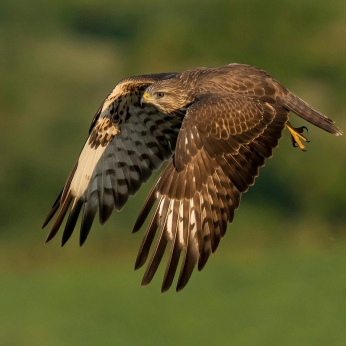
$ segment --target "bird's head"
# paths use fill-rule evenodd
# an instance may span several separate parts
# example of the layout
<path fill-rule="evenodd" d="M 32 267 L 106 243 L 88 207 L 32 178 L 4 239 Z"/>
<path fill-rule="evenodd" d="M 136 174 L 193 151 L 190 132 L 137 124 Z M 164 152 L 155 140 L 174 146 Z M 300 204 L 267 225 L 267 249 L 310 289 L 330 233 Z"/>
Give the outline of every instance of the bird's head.
<path fill-rule="evenodd" d="M 141 105 L 149 104 L 154 106 L 160 111 L 164 113 L 171 113 L 183 107 L 187 104 L 187 98 L 184 94 L 181 86 L 178 79 L 170 79 L 156 82 L 151 85 L 145 90 L 143 95 L 141 99 Z"/>

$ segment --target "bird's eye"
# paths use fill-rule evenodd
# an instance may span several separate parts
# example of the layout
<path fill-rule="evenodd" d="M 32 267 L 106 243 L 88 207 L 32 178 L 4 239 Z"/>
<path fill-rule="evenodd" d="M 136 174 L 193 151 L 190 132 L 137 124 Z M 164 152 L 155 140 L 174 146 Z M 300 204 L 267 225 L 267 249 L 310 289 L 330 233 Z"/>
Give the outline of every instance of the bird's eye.
<path fill-rule="evenodd" d="M 164 93 L 162 92 L 157 92 L 155 93 L 158 98 L 160 98 L 164 97 Z"/>

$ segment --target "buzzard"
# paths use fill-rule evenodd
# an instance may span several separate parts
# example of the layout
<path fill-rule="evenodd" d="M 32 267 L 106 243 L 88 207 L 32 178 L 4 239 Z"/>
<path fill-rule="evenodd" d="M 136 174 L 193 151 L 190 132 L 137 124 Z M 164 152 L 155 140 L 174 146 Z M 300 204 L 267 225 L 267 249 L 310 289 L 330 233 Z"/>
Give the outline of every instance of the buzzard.
<path fill-rule="evenodd" d="M 161 261 L 168 243 L 170 248 L 162 286 L 162 293 L 170 288 L 182 253 L 182 258 L 177 287 L 177 292 L 186 285 L 196 265 L 200 271 L 218 245 L 239 206 L 241 195 L 252 185 L 266 159 L 271 157 L 285 127 L 290 131 L 293 144 L 303 150 L 306 137 L 302 134 L 305 127 L 295 128 L 288 122 L 288 115 L 290 111 L 323 130 L 338 136 L 342 133 L 329 118 L 314 109 L 264 71 L 252 66 L 241 64 L 231 64 L 223 67 L 190 69 L 181 73 L 164 73 L 131 77 L 121 80 L 100 106 L 90 126 L 89 136 L 71 173 L 62 191 L 48 214 L 43 227 L 58 213 L 46 240 L 50 241 L 57 233 L 68 210 L 69 214 L 62 236 L 62 246 L 70 238 L 81 212 L 80 245 L 86 240 L 98 210 L 101 225 L 108 220 L 114 209 L 121 210 L 127 201 L 165 160 L 170 160 L 155 182 L 135 223 L 133 232 L 137 232 L 142 227 L 152 208 L 153 212 L 137 257 L 135 269 L 142 267 L 147 260 L 154 240 L 156 244 L 149 261 L 141 285 L 150 283 Z"/>

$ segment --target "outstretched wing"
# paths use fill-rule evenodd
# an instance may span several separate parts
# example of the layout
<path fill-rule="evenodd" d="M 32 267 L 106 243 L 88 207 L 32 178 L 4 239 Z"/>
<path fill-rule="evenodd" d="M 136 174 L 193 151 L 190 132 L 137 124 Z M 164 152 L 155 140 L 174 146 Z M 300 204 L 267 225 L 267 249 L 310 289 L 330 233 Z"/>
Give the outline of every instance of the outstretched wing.
<path fill-rule="evenodd" d="M 136 261 L 136 269 L 144 265 L 148 257 L 151 246 L 158 230 L 157 242 L 143 278 L 142 285 L 148 284 L 152 279 L 163 256 L 167 244 L 171 241 L 170 252 L 162 287 L 162 291 L 168 290 L 172 284 L 181 252 L 183 256 L 177 287 L 180 291 L 187 283 L 197 262 L 199 271 L 204 267 L 211 253 L 216 250 L 221 238 L 225 234 L 228 222 L 232 222 L 235 210 L 239 207 L 241 194 L 247 191 L 249 186 L 253 184 L 259 169 L 272 154 L 272 149 L 277 146 L 288 117 L 288 110 L 275 103 L 268 103 L 247 95 L 231 94 L 226 95 L 215 94 L 202 96 L 197 102 L 188 108 L 177 142 L 177 146 L 175 154 L 157 180 L 135 224 L 134 232 L 141 228 L 149 212 L 157 200 L 157 204 L 147 230 Z"/>
<path fill-rule="evenodd" d="M 56 234 L 59 229 L 71 203 L 72 207 L 63 233 L 62 245 L 68 240 L 72 233 L 80 213 L 83 207 L 80 237 L 80 244 L 84 244 L 98 209 L 101 224 L 107 221 L 114 209 L 119 210 L 124 206 L 129 197 L 135 194 L 143 182 L 147 181 L 153 171 L 158 169 L 164 161 L 172 156 L 184 113 L 180 112 L 168 115 L 159 112 L 152 106 L 141 107 L 140 102 L 143 92 L 149 85 L 158 80 L 172 78 L 176 74 L 166 73 L 161 74 L 133 77 L 121 81 L 104 101 L 93 119 L 90 129 L 89 136 L 82 150 L 78 160 L 67 181 L 63 190 L 54 204 L 45 221 L 43 227 L 48 223 L 56 212 L 58 215 L 47 237 L 47 241 L 51 240 Z"/>

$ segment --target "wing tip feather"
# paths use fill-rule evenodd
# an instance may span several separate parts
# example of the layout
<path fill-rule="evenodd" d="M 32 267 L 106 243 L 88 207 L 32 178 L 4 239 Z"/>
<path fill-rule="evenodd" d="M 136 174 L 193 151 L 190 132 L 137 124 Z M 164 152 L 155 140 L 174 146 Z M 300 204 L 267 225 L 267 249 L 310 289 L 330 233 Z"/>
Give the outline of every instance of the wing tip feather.
<path fill-rule="evenodd" d="M 335 134 L 336 136 L 340 136 L 343 135 L 343 131 L 338 128 L 336 128 L 337 132 Z"/>
<path fill-rule="evenodd" d="M 161 293 L 166 293 L 169 289 L 171 286 L 165 287 L 167 286 L 162 285 L 161 289 Z"/>
<path fill-rule="evenodd" d="M 51 220 L 59 208 L 61 204 L 61 198 L 63 191 L 62 189 L 61 191 L 53 205 L 47 215 L 45 219 L 41 228 L 42 229 L 44 229 Z"/>
<path fill-rule="evenodd" d="M 141 268 L 145 264 L 146 260 L 139 256 L 137 256 L 137 258 L 135 262 L 134 270 L 137 270 Z"/>

